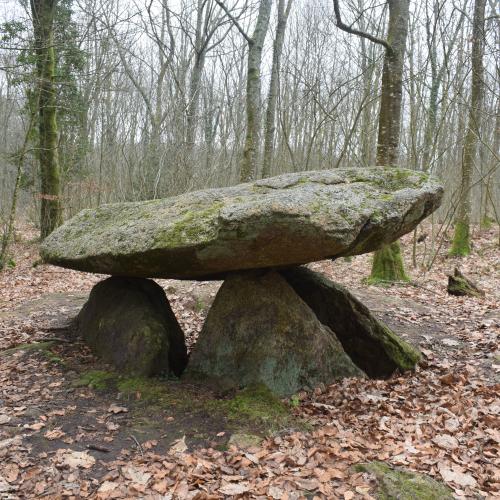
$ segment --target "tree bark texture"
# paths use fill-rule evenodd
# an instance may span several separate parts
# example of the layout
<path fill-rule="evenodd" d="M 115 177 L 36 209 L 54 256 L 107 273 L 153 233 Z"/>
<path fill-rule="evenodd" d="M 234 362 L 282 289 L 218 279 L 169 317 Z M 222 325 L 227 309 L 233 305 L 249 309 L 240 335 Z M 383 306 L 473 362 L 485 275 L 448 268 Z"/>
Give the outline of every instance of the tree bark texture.
<path fill-rule="evenodd" d="M 276 113 L 278 94 L 279 82 L 280 62 L 285 36 L 287 22 L 292 3 L 292 0 L 288 0 L 288 3 L 285 8 L 285 0 L 279 0 L 278 7 L 278 16 L 276 34 L 273 47 L 273 55 L 272 68 L 267 103 L 265 130 L 264 153 L 262 171 L 262 178 L 269 177 L 271 174 L 275 132 Z"/>
<path fill-rule="evenodd" d="M 460 193 L 452 247 L 450 253 L 457 256 L 465 256 L 471 252 L 470 229 L 470 215 L 471 209 L 470 196 L 473 166 L 477 150 L 477 146 L 480 129 L 480 112 L 482 107 L 484 71 L 483 61 L 484 49 L 485 0 L 476 0 L 474 7 L 471 56 L 472 62 L 472 78 L 467 130 L 462 151 L 462 163 Z"/>
<path fill-rule="evenodd" d="M 42 240 L 62 223 L 61 189 L 60 169 L 58 154 L 58 142 L 55 73 L 56 62 L 55 57 L 53 24 L 57 0 L 30 0 L 35 43 L 37 82 L 39 97 L 38 107 L 39 121 L 38 154 L 40 165 L 41 191 L 41 207 L 40 228 Z"/>
<path fill-rule="evenodd" d="M 248 54 L 247 85 L 246 102 L 247 126 L 244 150 L 240 173 L 240 181 L 247 182 L 255 179 L 258 160 L 258 144 L 260 135 L 261 123 L 260 107 L 261 105 L 261 76 L 260 71 L 261 67 L 263 46 L 268 28 L 272 4 L 272 0 L 261 0 L 260 4 L 258 17 L 252 38 L 248 42 L 249 47 Z"/>
<path fill-rule="evenodd" d="M 409 0 L 388 0 L 389 8 L 389 22 L 387 36 L 387 41 L 390 46 L 385 52 L 381 90 L 381 99 L 377 148 L 377 165 L 384 166 L 396 166 L 398 162 L 398 157 L 400 133 L 404 58 L 408 30 L 409 8 Z"/>

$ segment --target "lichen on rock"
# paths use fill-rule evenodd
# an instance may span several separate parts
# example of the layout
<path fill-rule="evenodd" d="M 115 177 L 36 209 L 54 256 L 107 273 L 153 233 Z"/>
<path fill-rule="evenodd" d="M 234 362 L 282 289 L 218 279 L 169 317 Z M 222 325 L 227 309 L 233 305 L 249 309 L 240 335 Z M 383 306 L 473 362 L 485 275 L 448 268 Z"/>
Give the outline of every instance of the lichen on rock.
<path fill-rule="evenodd" d="M 50 235 L 42 244 L 41 255 L 45 262 L 84 271 L 125 276 L 191 279 L 209 279 L 223 276 L 232 271 L 302 264 L 323 259 L 370 252 L 410 231 L 424 218 L 439 206 L 443 191 L 437 181 L 420 172 L 402 169 L 377 167 L 373 168 L 340 169 L 292 173 L 232 187 L 203 190 L 161 200 L 112 204 L 82 211 Z"/>
<path fill-rule="evenodd" d="M 364 373 L 352 362 L 333 332 L 319 321 L 314 313 L 278 273 L 266 271 L 239 273 L 227 278 L 217 295 L 192 353 L 186 373 L 192 376 L 197 374 L 221 380 L 226 386 L 241 387 L 264 383 L 273 393 L 283 396 L 291 395 L 301 389 L 310 389 L 321 383 L 330 383 L 340 378 L 354 376 L 363 377 Z"/>
<path fill-rule="evenodd" d="M 384 324 L 376 319 L 365 305 L 356 298 L 343 286 L 330 280 L 324 276 L 304 267 L 298 267 L 281 271 L 282 274 L 295 291 L 314 312 L 320 321 L 333 331 L 341 343 L 344 349 L 357 366 L 371 377 L 388 377 L 396 371 L 404 371 L 413 369 L 420 358 L 419 351 L 399 337 Z"/>

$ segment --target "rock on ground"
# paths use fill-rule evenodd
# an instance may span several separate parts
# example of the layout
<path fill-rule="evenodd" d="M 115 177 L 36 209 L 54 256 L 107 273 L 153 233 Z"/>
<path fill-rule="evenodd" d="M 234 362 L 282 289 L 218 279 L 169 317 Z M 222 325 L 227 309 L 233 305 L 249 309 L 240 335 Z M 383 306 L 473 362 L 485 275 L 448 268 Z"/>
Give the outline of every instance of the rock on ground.
<path fill-rule="evenodd" d="M 277 272 L 257 271 L 238 274 L 228 277 L 219 291 L 214 302 L 192 353 L 186 373 L 191 375 L 215 378 L 228 386 L 245 386 L 262 383 L 278 395 L 290 395 L 304 388 L 311 388 L 322 383 L 330 383 L 339 378 L 364 375 L 347 355 L 333 332 L 319 321 L 314 313 Z"/>
<path fill-rule="evenodd" d="M 125 276 L 194 279 L 221 277 L 230 271 L 302 264 L 323 259 L 370 252 L 410 231 L 440 205 L 443 189 L 437 182 L 423 173 L 403 169 L 375 167 L 371 168 L 341 169 L 293 173 L 232 187 L 199 191 L 161 200 L 104 205 L 98 208 L 84 210 L 50 235 L 42 244 L 41 254 L 45 262 L 82 271 Z"/>
<path fill-rule="evenodd" d="M 111 277 L 94 286 L 86 303 L 76 319 L 76 330 L 102 359 L 112 364 L 121 371 L 146 376 L 165 373 L 181 374 L 187 362 L 187 353 L 183 333 L 171 309 L 164 291 L 158 284 L 148 279 Z"/>
<path fill-rule="evenodd" d="M 281 273 L 296 292 L 313 311 L 321 322 L 335 332 L 344 349 L 357 366 L 361 368 L 366 374 L 373 378 L 389 376 L 397 370 L 403 371 L 413 369 L 420 358 L 419 352 L 399 337 L 386 326 L 375 318 L 366 306 L 351 294 L 345 287 L 333 282 L 324 276 L 304 267 L 298 267 L 285 270 Z"/>
<path fill-rule="evenodd" d="M 413 500 L 452 500 L 454 497 L 451 490 L 445 485 L 428 476 L 401 469 L 394 469 L 385 463 L 381 462 L 373 462 L 365 464 L 360 464 L 354 467 L 361 472 L 367 472 L 375 476 L 379 489 L 379 494 L 378 498 L 384 499 Z"/>

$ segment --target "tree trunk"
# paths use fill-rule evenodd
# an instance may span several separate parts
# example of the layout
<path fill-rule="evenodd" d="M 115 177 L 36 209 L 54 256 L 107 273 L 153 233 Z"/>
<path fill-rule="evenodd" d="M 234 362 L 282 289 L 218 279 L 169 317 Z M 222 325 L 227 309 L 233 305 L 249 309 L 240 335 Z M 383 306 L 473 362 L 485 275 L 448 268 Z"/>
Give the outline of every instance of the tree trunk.
<path fill-rule="evenodd" d="M 471 209 L 470 196 L 473 165 L 475 159 L 480 128 L 480 113 L 483 97 L 483 82 L 484 68 L 483 64 L 485 11 L 486 0 L 476 0 L 474 7 L 473 29 L 472 36 L 472 77 L 470 103 L 467 130 L 462 151 L 462 170 L 459 202 L 452 247 L 450 251 L 450 255 L 465 256 L 471 253 L 470 228 L 470 213 Z"/>
<path fill-rule="evenodd" d="M 404 58 L 408 30 L 409 8 L 409 0 L 388 0 L 389 8 L 389 22 L 387 40 L 391 48 L 385 52 L 382 80 L 377 149 L 377 165 L 384 166 L 397 166 L 399 146 L 402 98 L 402 86 Z"/>
<path fill-rule="evenodd" d="M 30 0 L 35 41 L 36 67 L 38 80 L 39 102 L 38 106 L 39 122 L 38 154 L 40 165 L 41 187 L 41 209 L 40 230 L 42 239 L 51 233 L 62 221 L 60 177 L 60 171 L 58 155 L 58 141 L 56 109 L 55 67 L 55 58 L 53 25 L 56 0 Z"/>
<path fill-rule="evenodd" d="M 259 10 L 258 18 L 252 38 L 248 40 L 249 47 L 248 56 L 247 83 L 246 105 L 247 119 L 247 126 L 245 144 L 239 179 L 243 182 L 247 182 L 255 179 L 258 156 L 258 147 L 261 125 L 260 121 L 261 91 L 261 79 L 260 70 L 261 66 L 263 45 L 268 27 L 272 4 L 272 0 L 261 0 Z"/>
<path fill-rule="evenodd" d="M 293 0 L 289 0 L 285 9 L 285 0 L 279 0 L 278 7 L 278 17 L 276 35 L 273 48 L 273 55 L 272 68 L 266 114 L 264 152 L 262 171 L 262 178 L 270 177 L 271 171 L 273 156 L 277 102 L 279 82 L 280 62 L 285 36 L 286 25 Z"/>
<path fill-rule="evenodd" d="M 409 18 L 409 0 L 388 0 L 389 8 L 389 22 L 387 40 L 391 48 L 386 50 L 383 69 L 377 150 L 377 166 L 397 166 L 399 157 L 400 126 L 401 118 L 403 69 Z M 400 248 L 399 242 L 395 242 L 375 252 L 369 281 L 373 283 L 382 282 L 389 282 L 408 281 Z"/>

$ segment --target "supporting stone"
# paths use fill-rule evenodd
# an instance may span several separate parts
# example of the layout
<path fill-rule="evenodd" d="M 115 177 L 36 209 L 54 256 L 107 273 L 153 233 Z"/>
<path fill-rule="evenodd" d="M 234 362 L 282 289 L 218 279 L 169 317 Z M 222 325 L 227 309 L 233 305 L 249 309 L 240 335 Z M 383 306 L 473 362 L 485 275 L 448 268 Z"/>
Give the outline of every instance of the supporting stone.
<path fill-rule="evenodd" d="M 98 356 L 121 371 L 146 376 L 172 373 L 178 376 L 183 372 L 187 362 L 187 354 L 184 335 L 171 309 L 167 298 L 162 288 L 152 280 L 137 278 L 111 277 L 97 284 L 92 290 L 88 300 L 76 319 L 76 331 L 90 346 Z"/>
<path fill-rule="evenodd" d="M 311 388 L 321 383 L 330 383 L 339 378 L 354 376 L 364 376 L 363 372 L 352 362 L 333 332 L 319 321 L 314 313 L 279 273 L 271 271 L 257 271 L 235 274 L 226 280 L 217 295 L 191 356 L 186 373 L 216 378 L 231 386 L 245 386 L 257 383 L 264 383 L 276 394 L 286 396 L 305 388 Z"/>
<path fill-rule="evenodd" d="M 366 306 L 357 299 L 344 287 L 329 280 L 325 276 L 303 267 L 295 267 L 280 272 L 296 292 L 313 311 L 321 322 L 335 332 L 344 349 L 356 365 L 371 377 L 377 378 L 389 376 L 397 370 L 403 371 L 414 368 L 420 357 L 419 352 L 396 335 L 389 328 L 374 317 Z"/>

